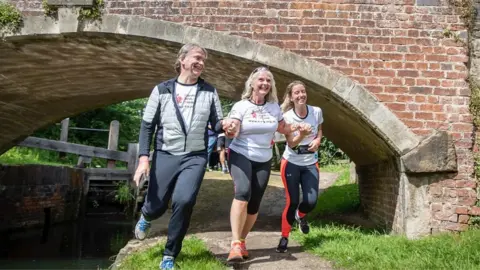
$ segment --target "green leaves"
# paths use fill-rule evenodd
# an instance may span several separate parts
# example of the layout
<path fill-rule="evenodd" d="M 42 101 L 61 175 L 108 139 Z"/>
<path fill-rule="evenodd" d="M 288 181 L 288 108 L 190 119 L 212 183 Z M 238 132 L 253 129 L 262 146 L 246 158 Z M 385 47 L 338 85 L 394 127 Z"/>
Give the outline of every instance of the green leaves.
<path fill-rule="evenodd" d="M 80 9 L 79 19 L 88 19 L 97 20 L 101 18 L 104 6 L 104 0 L 94 0 L 93 2 L 93 6 L 91 7 L 84 7 Z"/>
<path fill-rule="evenodd" d="M 22 23 L 22 16 L 20 12 L 16 9 L 16 7 L 11 4 L 7 2 L 0 2 L 0 32 L 2 35 L 16 32 L 19 30 Z"/>

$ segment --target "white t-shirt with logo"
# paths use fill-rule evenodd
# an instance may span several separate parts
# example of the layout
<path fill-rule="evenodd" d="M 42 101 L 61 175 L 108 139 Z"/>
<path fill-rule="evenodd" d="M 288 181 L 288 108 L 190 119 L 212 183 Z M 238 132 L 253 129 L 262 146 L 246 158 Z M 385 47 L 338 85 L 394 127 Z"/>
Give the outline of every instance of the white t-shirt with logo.
<path fill-rule="evenodd" d="M 187 132 L 189 131 L 192 118 L 193 109 L 196 95 L 197 91 L 197 84 L 183 84 L 176 81 L 175 89 L 176 95 L 175 99 L 177 103 L 179 109 L 183 117 L 183 118 Z"/>
<path fill-rule="evenodd" d="M 317 137 L 318 133 L 318 126 L 323 123 L 323 115 L 322 110 L 318 107 L 307 105 L 307 115 L 303 118 L 299 117 L 293 109 L 291 109 L 283 114 L 284 118 L 287 123 L 294 124 L 306 123 L 312 126 L 312 133 L 304 138 L 298 145 L 308 145 Z M 292 163 L 299 166 L 304 166 L 314 164 L 318 161 L 318 153 L 306 154 L 299 154 L 290 148 L 287 143 L 285 150 L 283 154 L 283 158 Z M 299 131 L 296 131 L 291 135 L 296 136 L 299 134 Z"/>
<path fill-rule="evenodd" d="M 268 162 L 272 157 L 272 144 L 271 144 L 274 134 L 278 127 L 278 123 L 284 120 L 280 108 L 277 103 L 268 102 L 262 105 L 253 104 L 250 100 L 242 100 L 234 104 L 229 115 L 229 118 L 236 119 L 242 122 L 238 136 L 234 138 L 229 147 L 229 148 L 238 153 L 243 155 L 249 159 L 256 162 Z"/>

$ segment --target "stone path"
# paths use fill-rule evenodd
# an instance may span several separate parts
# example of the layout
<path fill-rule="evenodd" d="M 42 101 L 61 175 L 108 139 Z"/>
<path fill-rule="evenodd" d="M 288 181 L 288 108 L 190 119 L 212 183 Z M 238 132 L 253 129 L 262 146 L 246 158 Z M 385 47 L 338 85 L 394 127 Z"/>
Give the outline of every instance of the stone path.
<path fill-rule="evenodd" d="M 233 266 L 232 269 L 332 269 L 331 263 L 311 254 L 304 252 L 297 242 L 290 240 L 288 252 L 283 254 L 276 253 L 275 249 L 280 237 L 281 216 L 285 203 L 285 196 L 282 182 L 278 172 L 273 172 L 261 205 L 258 220 L 247 239 L 247 245 L 251 258 L 240 264 Z M 230 176 L 215 172 L 207 172 L 199 194 L 192 218 L 189 234 L 204 240 L 209 249 L 222 261 L 226 261 L 230 245 L 231 237 L 229 217 L 229 212 L 233 195 L 233 186 Z M 171 212 L 167 212 L 164 216 L 153 223 L 150 238 L 143 241 L 131 240 L 118 254 L 115 264 L 119 263 L 123 257 L 134 251 L 153 245 L 161 239 L 166 233 Z M 320 192 L 334 183 L 339 174 L 321 172 Z"/>

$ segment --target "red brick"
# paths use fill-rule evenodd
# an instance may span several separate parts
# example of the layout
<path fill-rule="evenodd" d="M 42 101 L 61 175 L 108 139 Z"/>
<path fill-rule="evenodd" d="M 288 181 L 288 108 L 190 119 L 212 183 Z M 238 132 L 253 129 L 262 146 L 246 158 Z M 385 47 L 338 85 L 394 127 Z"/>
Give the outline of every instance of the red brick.
<path fill-rule="evenodd" d="M 474 206 L 472 206 L 469 212 L 470 215 L 479 216 L 480 216 L 480 207 Z"/>
<path fill-rule="evenodd" d="M 335 10 L 337 9 L 337 5 L 335 4 L 331 4 L 321 3 L 319 4 L 313 4 L 313 9 L 330 10 Z"/>
<path fill-rule="evenodd" d="M 470 189 L 458 189 L 457 191 L 457 195 L 460 197 L 476 197 L 476 192 L 474 190 Z"/>
<path fill-rule="evenodd" d="M 456 213 L 460 215 L 464 215 L 468 214 L 469 211 L 467 207 L 457 207 L 455 211 Z"/>
<path fill-rule="evenodd" d="M 458 180 L 460 181 L 456 181 L 456 187 L 463 188 L 476 188 L 477 186 L 477 182 L 473 180 Z"/>
<path fill-rule="evenodd" d="M 414 70 L 399 70 L 398 72 L 398 76 L 405 77 L 418 77 L 419 73 L 418 71 Z"/>
<path fill-rule="evenodd" d="M 425 59 L 425 55 L 423 54 L 405 54 L 405 60 L 408 61 L 423 61 Z"/>
<path fill-rule="evenodd" d="M 290 4 L 290 9 L 312 9 L 313 7 L 312 3 L 302 2 L 293 2 L 291 3 Z"/>
<path fill-rule="evenodd" d="M 476 198 L 464 197 L 460 198 L 458 198 L 458 204 L 461 205 L 467 206 L 471 206 L 475 205 L 475 204 L 477 200 Z"/>
<path fill-rule="evenodd" d="M 443 207 L 441 203 L 433 203 L 431 206 L 432 211 L 434 212 L 438 212 L 442 211 Z"/>
<path fill-rule="evenodd" d="M 454 123 L 453 125 L 453 129 L 458 132 L 459 131 L 469 132 L 473 131 L 473 124 L 468 123 Z"/>
<path fill-rule="evenodd" d="M 404 120 L 403 122 L 410 128 L 420 128 L 424 126 L 424 122 L 423 121 L 409 120 Z"/>
<path fill-rule="evenodd" d="M 458 218 L 458 222 L 464 224 L 468 224 L 469 218 L 470 220 L 470 216 L 466 215 L 459 215 Z"/>

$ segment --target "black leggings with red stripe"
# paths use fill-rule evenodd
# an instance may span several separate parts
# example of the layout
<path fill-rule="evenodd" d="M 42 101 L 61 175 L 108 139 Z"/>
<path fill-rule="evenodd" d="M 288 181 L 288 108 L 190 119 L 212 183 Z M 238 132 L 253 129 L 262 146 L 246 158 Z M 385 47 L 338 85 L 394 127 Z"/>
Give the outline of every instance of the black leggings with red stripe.
<path fill-rule="evenodd" d="M 282 237 L 288 237 L 291 230 L 292 225 L 295 220 L 295 213 L 298 209 L 300 218 L 304 216 L 315 208 L 317 202 L 319 186 L 319 172 L 317 163 L 304 166 L 299 166 L 289 162 L 285 159 L 282 159 L 281 164 L 281 176 L 285 188 L 286 198 L 286 205 L 282 215 Z M 301 203 L 299 202 L 300 198 L 300 185 L 302 190 L 303 199 Z"/>

